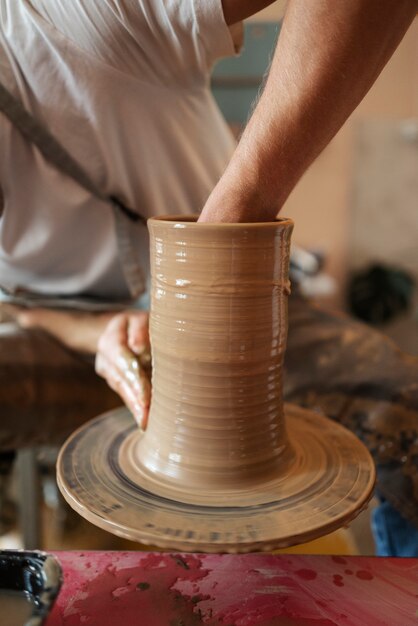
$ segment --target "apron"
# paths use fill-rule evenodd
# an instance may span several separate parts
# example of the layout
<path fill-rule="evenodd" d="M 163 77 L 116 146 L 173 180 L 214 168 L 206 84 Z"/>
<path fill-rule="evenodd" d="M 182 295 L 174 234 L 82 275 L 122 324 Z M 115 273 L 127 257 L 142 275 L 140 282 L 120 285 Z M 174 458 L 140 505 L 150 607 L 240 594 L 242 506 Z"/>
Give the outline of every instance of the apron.
<path fill-rule="evenodd" d="M 97 198 L 108 204 L 113 211 L 119 254 L 124 275 L 130 293 L 133 300 L 141 293 L 143 285 L 142 272 L 135 251 L 137 244 L 135 235 L 136 225 L 146 225 L 146 219 L 140 214 L 127 207 L 117 196 L 103 194 L 83 168 L 68 152 L 49 131 L 24 108 L 21 102 L 0 83 L 0 110 L 29 142 L 36 146 L 47 161 L 63 174 L 72 178 L 75 182 Z"/>

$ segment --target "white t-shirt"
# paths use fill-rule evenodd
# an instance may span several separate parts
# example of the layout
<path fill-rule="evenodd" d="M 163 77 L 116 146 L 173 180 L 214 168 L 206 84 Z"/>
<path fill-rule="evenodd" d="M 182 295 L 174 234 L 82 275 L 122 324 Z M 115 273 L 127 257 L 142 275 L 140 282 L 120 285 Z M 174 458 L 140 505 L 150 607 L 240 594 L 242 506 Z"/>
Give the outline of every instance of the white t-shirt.
<path fill-rule="evenodd" d="M 229 159 L 234 147 L 234 141 L 210 93 L 209 76 L 214 60 L 235 52 L 233 37 L 224 19 L 220 0 L 0 0 L 0 75 L 3 83 L 35 117 L 47 126 L 104 192 L 115 195 L 145 216 L 199 212 Z M 129 295 L 118 255 L 112 210 L 109 205 L 97 200 L 71 179 L 56 171 L 0 112 L 0 184 L 4 200 L 0 224 L 0 284 L 13 291 L 26 290 L 51 296 L 81 294 L 110 299 L 123 299 Z M 146 275 L 148 260 L 148 238 L 144 226 L 138 241 L 138 253 Z"/>

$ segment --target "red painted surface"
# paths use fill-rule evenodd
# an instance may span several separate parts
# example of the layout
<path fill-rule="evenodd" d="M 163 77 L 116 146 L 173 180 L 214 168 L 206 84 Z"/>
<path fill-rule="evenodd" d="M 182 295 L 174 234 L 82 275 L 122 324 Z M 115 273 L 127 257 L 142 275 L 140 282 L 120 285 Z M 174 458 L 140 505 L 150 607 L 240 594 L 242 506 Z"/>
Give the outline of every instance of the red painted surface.
<path fill-rule="evenodd" d="M 361 557 L 343 557 L 286 555 L 225 555 L 175 554 L 132 552 L 64 552 L 56 554 L 64 568 L 64 586 L 46 626 L 346 626 L 418 626 L 418 559 L 384 559 Z"/>

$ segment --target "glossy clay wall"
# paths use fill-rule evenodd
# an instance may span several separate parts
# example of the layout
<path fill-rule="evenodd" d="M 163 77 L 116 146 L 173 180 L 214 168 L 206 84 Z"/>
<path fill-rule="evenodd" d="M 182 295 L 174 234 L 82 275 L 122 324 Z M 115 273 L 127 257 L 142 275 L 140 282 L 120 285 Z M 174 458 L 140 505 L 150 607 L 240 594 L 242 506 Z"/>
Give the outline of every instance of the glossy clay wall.
<path fill-rule="evenodd" d="M 145 468 L 165 481 L 181 482 L 189 488 L 204 486 L 209 489 L 242 487 L 276 472 L 285 443 L 282 394 L 282 366 L 287 334 L 287 298 L 289 291 L 288 271 L 290 238 L 293 226 L 289 219 L 267 224 L 225 224 L 220 226 L 154 219 L 149 222 L 151 243 L 152 299 L 150 326 L 153 360 L 153 396 L 148 428 L 138 450 L 138 457 Z"/>

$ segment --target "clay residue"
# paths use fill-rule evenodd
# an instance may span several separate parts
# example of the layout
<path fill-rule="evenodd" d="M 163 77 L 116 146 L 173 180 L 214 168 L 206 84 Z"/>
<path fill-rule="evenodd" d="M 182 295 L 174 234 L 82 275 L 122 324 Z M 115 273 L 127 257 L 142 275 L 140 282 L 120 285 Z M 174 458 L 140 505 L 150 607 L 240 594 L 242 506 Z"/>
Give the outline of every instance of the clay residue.
<path fill-rule="evenodd" d="M 174 586 L 185 577 L 190 581 L 198 582 L 207 574 L 198 557 L 187 555 L 167 555 L 151 553 L 141 560 L 141 568 L 133 567 L 120 569 L 110 564 L 99 574 L 84 584 L 65 609 L 62 622 L 63 626 L 81 626 L 85 624 L 93 624 L 99 626 L 115 626 L 115 614 L 119 624 L 132 625 L 133 616 L 137 615 L 142 624 L 151 626 L 155 621 L 155 616 L 158 615 L 158 623 L 174 626 L 186 625 L 191 626 L 220 626 L 223 622 L 217 619 L 207 619 L 203 622 L 198 603 L 209 596 L 195 596 L 180 593 Z"/>
<path fill-rule="evenodd" d="M 392 341 L 376 330 L 340 314 L 326 310 L 299 297 L 290 297 L 289 338 L 286 356 L 285 393 L 288 400 L 331 417 L 356 434 L 368 448 L 376 462 L 378 473 L 378 491 L 386 499 L 406 518 L 414 524 L 418 525 L 418 359 L 401 352 Z"/>

